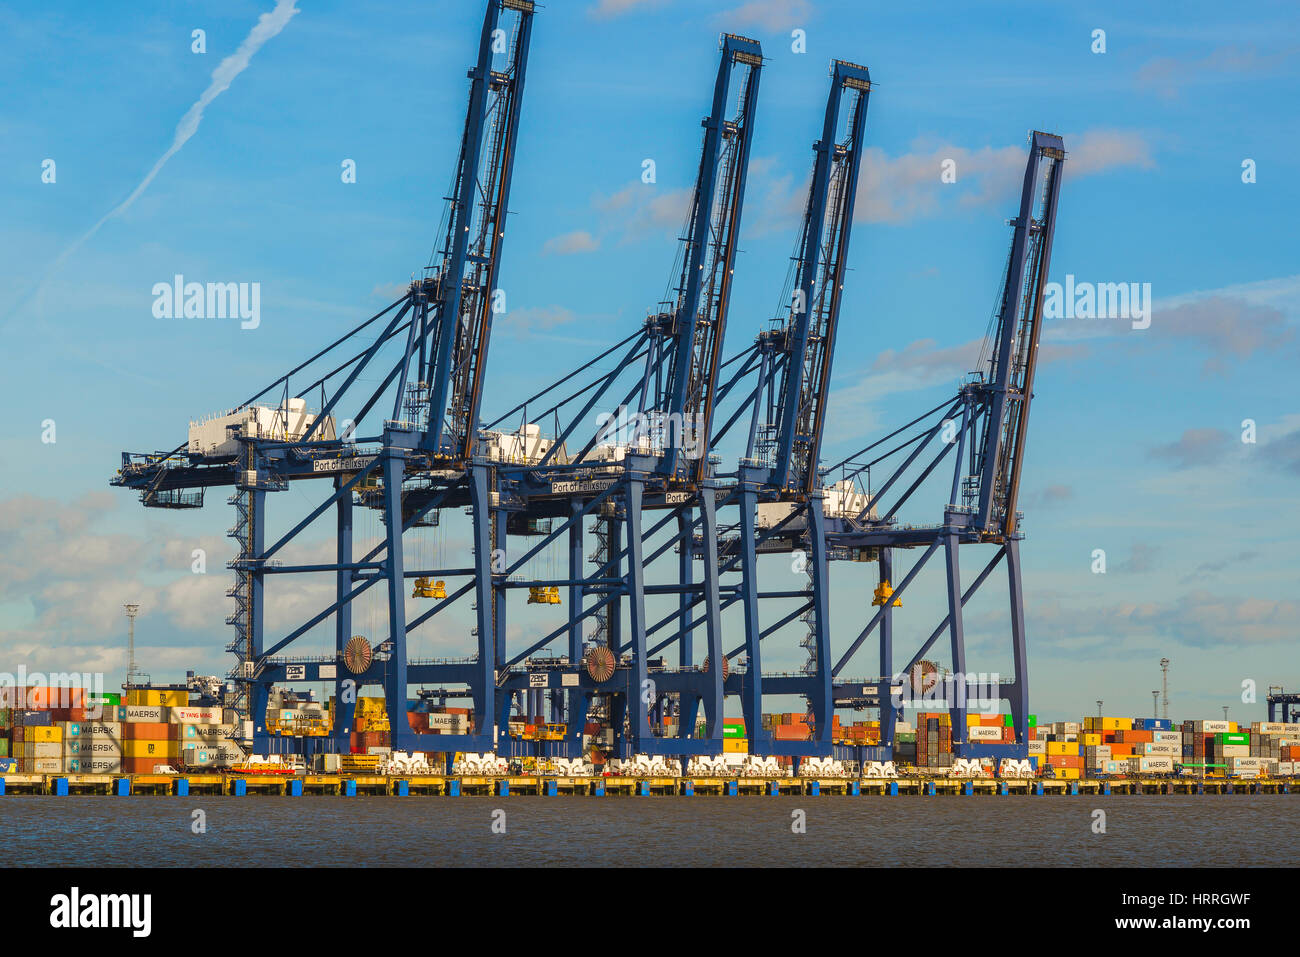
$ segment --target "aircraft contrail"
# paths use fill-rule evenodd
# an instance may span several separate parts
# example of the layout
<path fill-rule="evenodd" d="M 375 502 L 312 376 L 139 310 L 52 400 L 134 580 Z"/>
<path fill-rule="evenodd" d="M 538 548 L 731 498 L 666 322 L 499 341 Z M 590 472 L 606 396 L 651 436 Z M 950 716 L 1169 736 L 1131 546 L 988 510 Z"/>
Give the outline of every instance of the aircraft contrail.
<path fill-rule="evenodd" d="M 32 293 L 39 292 L 51 275 L 78 249 L 97 233 L 104 223 L 126 211 L 150 184 L 170 158 L 197 132 L 206 107 L 214 101 L 249 64 L 254 54 L 269 40 L 281 32 L 292 16 L 300 12 L 294 5 L 295 0 L 277 0 L 275 8 L 270 12 L 262 14 L 256 24 L 234 53 L 223 59 L 213 72 L 210 84 L 178 122 L 172 144 L 125 200 L 107 213 L 82 236 L 60 254 L 56 260 L 47 268 Z M 10 311 L 11 315 L 31 294 L 21 299 Z"/>

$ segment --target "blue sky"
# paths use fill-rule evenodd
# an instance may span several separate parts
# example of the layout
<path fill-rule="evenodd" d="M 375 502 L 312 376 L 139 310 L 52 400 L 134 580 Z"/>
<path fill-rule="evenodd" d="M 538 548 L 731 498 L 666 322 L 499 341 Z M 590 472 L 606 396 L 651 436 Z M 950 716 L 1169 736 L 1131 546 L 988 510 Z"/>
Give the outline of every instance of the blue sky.
<path fill-rule="evenodd" d="M 759 38 L 766 54 L 726 353 L 740 349 L 774 312 L 794 235 L 832 57 L 868 64 L 875 82 L 835 372 L 826 459 L 853 451 L 950 395 L 979 349 L 1001 270 L 1030 128 L 1060 132 L 1068 147 L 1051 279 L 1151 283 L 1156 313 L 1145 331 L 1116 320 L 1059 320 L 1047 326 L 1029 436 L 1024 554 L 1034 711 L 1055 718 L 1095 709 L 1146 715 L 1161 656 L 1170 657 L 1175 714 L 1262 718 L 1263 706 L 1241 704 L 1241 683 L 1299 685 L 1300 561 L 1297 556 L 1300 411 L 1295 381 L 1300 284 L 1294 221 L 1300 198 L 1295 102 L 1300 98 L 1300 27 L 1287 4 L 1255 4 L 1247 15 L 1209 3 L 1087 6 L 839 3 L 828 0 L 587 0 L 552 3 L 537 14 L 501 280 L 510 308 L 495 330 L 489 368 L 488 418 L 632 330 L 663 293 L 693 175 L 723 29 Z M 482 9 L 472 2 L 346 4 L 305 0 L 203 112 L 200 126 L 127 209 L 78 242 L 143 181 L 218 68 L 274 2 L 135 3 L 129 16 L 90 2 L 0 12 L 0 79 L 11 94 L 0 108 L 0 321 L 9 414 L 0 419 L 0 659 L 35 669 L 123 671 L 122 601 L 141 600 L 140 654 L 156 678 L 225 670 L 229 511 L 215 494 L 200 513 L 145 512 L 129 494 L 106 487 L 122 451 L 169 448 L 182 441 L 188 420 L 233 404 L 380 307 L 429 260 L 455 155 Z M 152 287 L 179 272 L 192 280 L 261 283 L 262 324 L 154 318 Z M 997 595 L 967 607 L 970 668 L 1008 671 Z M 835 568 L 834 645 L 843 650 L 865 621 L 863 567 Z M 919 642 L 935 624 L 939 580 L 919 580 L 898 629 Z M 271 630 L 293 628 L 315 598 L 309 587 L 277 601 Z M 552 626 L 523 608 L 512 619 L 512 643 Z M 947 492 L 937 492 L 909 519 L 932 522 Z M 289 491 L 282 517 L 310 506 L 307 492 Z M 208 550 L 209 574 L 190 574 L 193 548 Z M 444 650 L 464 639 L 440 632 L 422 640 Z M 957 183 L 940 183 L 942 160 L 956 161 Z M 1107 551 L 1106 575 L 1090 572 L 1095 548 Z M 655 159 L 657 183 L 640 182 L 643 159 Z M 793 642 L 768 663 L 798 665 Z M 192 30 L 206 30 L 206 54 L 191 52 Z M 343 160 L 356 161 L 357 182 L 341 183 Z M 1243 420 L 1256 422 L 1257 442 L 1242 443 Z M 806 32 L 806 53 L 791 52 L 794 29 Z M 1257 182 L 1242 183 L 1243 160 L 1254 160 Z M 41 442 L 44 420 L 55 420 L 56 442 Z M 55 160 L 55 182 L 41 182 L 44 160 Z"/>

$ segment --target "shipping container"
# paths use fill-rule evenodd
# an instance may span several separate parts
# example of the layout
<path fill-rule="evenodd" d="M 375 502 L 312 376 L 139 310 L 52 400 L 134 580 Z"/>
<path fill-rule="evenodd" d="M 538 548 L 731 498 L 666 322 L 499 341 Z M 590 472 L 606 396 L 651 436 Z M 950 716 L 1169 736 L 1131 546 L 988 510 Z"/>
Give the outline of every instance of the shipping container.
<path fill-rule="evenodd" d="M 121 736 L 124 741 L 135 740 L 168 740 L 171 736 L 171 727 L 168 723 L 156 722 L 126 722 L 121 725 Z"/>
<path fill-rule="evenodd" d="M 223 723 L 223 715 L 221 707 L 193 707 L 171 706 L 167 719 L 171 722 L 180 724 L 203 725 L 219 725 Z"/>
<path fill-rule="evenodd" d="M 1231 723 L 1226 721 L 1216 720 L 1198 720 L 1192 722 L 1194 731 L 1207 734 L 1214 733 L 1223 733 L 1232 731 Z"/>
<path fill-rule="evenodd" d="M 152 774 L 157 766 L 164 765 L 172 768 L 179 769 L 180 759 L 176 757 L 143 756 L 145 757 L 125 757 L 121 759 L 121 769 L 123 773 L 132 774 Z"/>
<path fill-rule="evenodd" d="M 135 739 L 128 739 L 122 742 L 122 752 L 125 758 L 142 758 L 147 757 L 174 758 L 179 756 L 179 743 L 173 740 Z"/>
<path fill-rule="evenodd" d="M 160 706 L 150 706 L 126 705 L 123 709 L 122 720 L 126 723 L 167 723 L 166 709 Z"/>

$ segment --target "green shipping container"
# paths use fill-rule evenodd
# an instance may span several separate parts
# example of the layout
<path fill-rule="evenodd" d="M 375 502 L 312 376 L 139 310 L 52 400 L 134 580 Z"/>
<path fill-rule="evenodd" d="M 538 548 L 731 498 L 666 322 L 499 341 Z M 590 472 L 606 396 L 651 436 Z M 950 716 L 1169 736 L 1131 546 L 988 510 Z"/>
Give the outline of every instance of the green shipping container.
<path fill-rule="evenodd" d="M 1037 724 L 1037 719 L 1035 714 L 1029 714 L 1028 717 L 1028 726 L 1032 728 L 1036 728 Z"/>
<path fill-rule="evenodd" d="M 1250 737 L 1248 733 L 1224 733 L 1222 732 L 1215 735 L 1217 742 L 1221 745 L 1248 745 L 1250 742 Z"/>
<path fill-rule="evenodd" d="M 0 738 L 0 757 L 9 757 L 9 747 L 10 743 L 7 738 Z"/>
<path fill-rule="evenodd" d="M 1003 717 L 1003 722 L 1004 726 L 1009 728 L 1014 727 L 1013 716 L 1010 714 L 1004 714 Z"/>
<path fill-rule="evenodd" d="M 733 738 L 742 739 L 746 736 L 743 726 L 729 725 L 724 725 L 723 730 L 723 738 Z"/>

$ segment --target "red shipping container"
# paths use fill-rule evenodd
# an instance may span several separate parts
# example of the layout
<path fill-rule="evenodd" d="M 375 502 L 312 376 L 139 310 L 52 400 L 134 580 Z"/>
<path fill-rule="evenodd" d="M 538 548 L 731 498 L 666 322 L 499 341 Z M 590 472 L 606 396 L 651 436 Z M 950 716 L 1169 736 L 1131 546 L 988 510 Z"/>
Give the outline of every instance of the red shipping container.
<path fill-rule="evenodd" d="M 809 730 L 806 725 L 779 725 L 773 728 L 773 736 L 774 740 L 783 741 L 798 741 L 807 740 L 809 736 Z"/>

